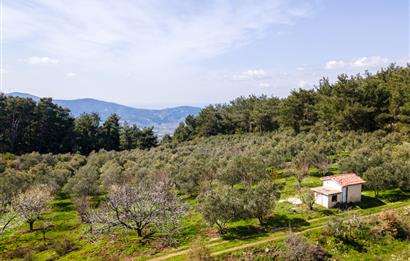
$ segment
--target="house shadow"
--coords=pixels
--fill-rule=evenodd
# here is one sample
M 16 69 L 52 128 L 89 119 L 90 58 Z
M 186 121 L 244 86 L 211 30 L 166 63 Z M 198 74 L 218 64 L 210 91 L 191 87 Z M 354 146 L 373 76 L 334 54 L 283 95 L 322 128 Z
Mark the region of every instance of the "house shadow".
M 374 197 L 370 197 L 368 196 L 362 195 L 361 202 L 355 204 L 358 206 L 362 209 L 372 208 L 375 207 L 385 205 L 385 203 L 379 199 Z

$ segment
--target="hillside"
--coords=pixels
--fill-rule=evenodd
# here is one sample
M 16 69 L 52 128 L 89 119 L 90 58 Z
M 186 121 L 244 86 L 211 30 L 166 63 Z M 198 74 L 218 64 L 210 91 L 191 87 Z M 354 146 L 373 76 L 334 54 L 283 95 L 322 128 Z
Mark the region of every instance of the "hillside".
M 69 111 L 44 98 L 36 104 L 32 99 L 0 96 L 1 128 L 0 139 L 0 189 L 0 259 L 11 260 L 295 260 L 409 260 L 410 234 L 410 67 L 391 66 L 373 75 L 340 76 L 335 83 L 323 80 L 316 90 L 295 90 L 286 98 L 260 96 L 240 97 L 229 103 L 207 106 L 196 116 L 189 116 L 179 126 L 173 136 L 165 138 L 159 144 L 150 128 L 140 129 L 135 126 L 121 125 L 116 115 L 110 116 L 102 125 L 97 115 L 83 115 L 75 119 L 69 116 Z M 348 186 L 339 190 L 332 189 L 328 195 L 317 196 L 318 189 L 325 189 L 326 180 L 346 177 L 346 172 L 360 180 L 356 192 Z M 331 208 L 321 198 L 333 203 Z M 356 200 L 347 199 L 356 193 Z
M 200 110 L 198 107 L 186 106 L 181 106 L 156 110 L 135 108 L 115 103 L 88 98 L 83 99 L 65 100 L 61 100 L 57 99 L 52 101 L 61 106 L 69 109 L 74 117 L 77 117 L 83 113 L 97 112 L 100 116 L 102 121 L 106 120 L 110 114 L 115 113 L 119 115 L 122 121 L 126 121 L 130 124 L 135 124 L 141 127 L 149 127 L 154 126 L 155 131 L 161 136 L 163 135 L 172 133 L 177 126 L 179 122 L 189 115 L 197 115 Z M 25 93 L 15 92 L 6 94 L 10 96 L 16 96 L 24 98 L 30 98 L 36 101 L 40 99 L 40 97 Z
M 318 134 L 312 132 L 295 135 L 288 132 L 278 132 L 266 134 L 242 134 L 205 137 L 177 144 L 164 144 L 150 150 L 137 150 L 117 152 L 100 151 L 87 157 L 76 154 L 53 155 L 33 153 L 15 157 L 9 154 L 0 155 L 0 183 L 1 195 L 11 195 L 30 184 L 43 184 L 58 192 L 50 203 L 50 208 L 43 211 L 31 230 L 25 220 L 17 220 L 0 239 L 0 259 L 11 260 L 119 260 L 194 260 L 189 257 L 189 248 L 198 236 L 202 237 L 211 255 L 217 260 L 267 260 L 275 254 L 275 260 L 291 260 L 287 238 L 293 236 L 286 229 L 289 225 L 309 246 L 322 245 L 316 252 L 310 247 L 303 253 L 295 251 L 297 255 L 316 253 L 326 255 L 323 259 L 297 259 L 302 260 L 373 260 L 380 256 L 382 260 L 390 260 L 394 254 L 399 260 L 407 260 L 410 234 L 403 230 L 402 234 L 396 233 L 386 218 L 395 219 L 393 225 L 401 229 L 408 229 L 410 198 L 408 178 L 410 145 L 408 137 L 394 133 L 377 133 L 333 132 Z M 135 195 L 131 206 L 138 207 L 139 195 L 148 196 L 144 203 L 148 204 L 159 195 L 156 190 L 161 189 L 161 173 L 167 173 L 175 186 L 186 213 L 181 215 L 167 212 L 165 222 L 161 213 L 153 212 L 156 218 L 150 221 L 140 237 L 133 227 L 124 227 L 111 217 L 111 210 L 102 198 L 116 198 L 115 186 L 126 189 L 131 194 L 123 194 L 128 201 L 130 195 Z M 311 210 L 306 204 L 291 204 L 285 199 L 302 196 L 301 192 L 320 185 L 320 177 L 352 171 L 364 177 L 368 182 L 363 192 L 362 202 L 351 206 L 351 212 L 338 208 L 327 209 L 315 204 Z M 395 170 L 384 176 L 383 183 L 379 184 L 378 172 L 371 171 L 389 168 Z M 373 224 L 364 219 L 356 220 L 373 214 L 381 223 Z M 176 221 L 177 229 L 161 226 L 168 220 Z M 253 209 L 262 210 L 264 215 L 263 224 L 255 215 Z M 331 234 L 334 228 L 343 229 L 339 234 Z M 352 222 L 361 222 L 351 228 L 345 226 Z M 130 185 L 129 180 L 135 180 L 136 191 Z M 161 210 L 170 206 L 161 200 Z M 219 220 L 223 222 L 223 230 L 219 231 L 218 224 Z M 379 189 L 379 196 L 375 197 L 374 189 Z M 172 199 L 176 195 L 165 193 Z M 130 218 L 124 216 L 126 222 L 131 222 Z M 263 188 L 261 195 L 258 188 Z

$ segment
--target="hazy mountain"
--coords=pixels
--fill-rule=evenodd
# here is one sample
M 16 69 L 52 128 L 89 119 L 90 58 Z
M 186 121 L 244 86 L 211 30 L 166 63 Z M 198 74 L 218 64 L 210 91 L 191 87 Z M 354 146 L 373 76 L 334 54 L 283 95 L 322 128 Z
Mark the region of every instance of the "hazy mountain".
M 157 133 L 161 136 L 168 133 L 172 133 L 178 125 L 188 114 L 197 115 L 201 109 L 200 107 L 182 106 L 155 110 L 151 109 L 143 109 L 130 107 L 115 103 L 88 98 L 83 99 L 63 100 L 53 100 L 53 102 L 63 107 L 70 109 L 72 115 L 76 117 L 83 113 L 98 112 L 102 120 L 105 120 L 111 113 L 116 113 L 120 116 L 122 121 L 126 121 L 131 124 L 135 124 L 141 127 L 145 127 L 154 126 Z M 31 98 L 37 102 L 40 98 L 31 94 L 16 92 L 6 94 L 10 96 L 17 96 L 27 98 Z

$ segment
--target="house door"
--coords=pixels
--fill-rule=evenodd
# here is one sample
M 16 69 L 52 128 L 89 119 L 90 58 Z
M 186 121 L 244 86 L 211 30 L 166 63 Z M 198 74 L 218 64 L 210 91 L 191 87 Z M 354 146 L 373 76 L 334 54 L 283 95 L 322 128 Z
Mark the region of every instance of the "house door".
M 342 203 L 348 203 L 348 187 L 346 186 L 347 187 L 343 187 L 342 190 Z

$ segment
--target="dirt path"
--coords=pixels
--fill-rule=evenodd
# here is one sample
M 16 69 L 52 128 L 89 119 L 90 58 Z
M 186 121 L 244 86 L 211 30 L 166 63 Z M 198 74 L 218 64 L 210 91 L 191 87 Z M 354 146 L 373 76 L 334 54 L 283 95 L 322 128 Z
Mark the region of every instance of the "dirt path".
M 287 233 L 284 235 L 278 236 L 274 236 L 263 239 L 245 244 L 243 244 L 226 249 L 218 251 L 211 253 L 211 256 L 216 256 L 225 253 L 231 252 L 245 248 L 265 243 L 272 241 L 277 240 L 288 237 Z M 151 259 L 147 259 L 150 261 L 156 261 L 165 260 L 174 257 L 188 254 L 190 250 L 186 249 L 187 250 L 184 250 Z M 222 242 L 217 242 L 212 244 L 208 244 L 207 247 L 208 248 L 219 245 L 224 244 L 230 242 L 228 241 L 220 241 Z M 298 234 L 302 233 L 321 228 L 323 227 L 323 225 L 317 227 L 306 229 L 302 231 L 297 232 L 294 234 Z
M 185 249 L 187 250 L 183 250 L 176 252 L 172 253 L 162 256 L 157 257 L 152 259 L 147 259 L 150 261 L 157 261 L 164 260 L 177 256 L 184 255 L 189 253 L 190 249 Z M 223 244 L 230 242 L 225 240 L 224 241 L 214 242 L 216 243 L 207 244 L 208 249 L 210 247 L 211 247 Z
M 216 256 L 227 253 L 247 248 L 258 245 L 277 240 L 285 238 L 290 235 L 286 234 L 284 235 L 267 237 L 267 238 L 252 242 L 235 246 L 222 250 L 211 253 L 211 256 Z M 190 250 L 186 249 L 181 251 L 176 252 L 165 255 L 150 259 L 147 260 L 151 261 L 156 261 L 165 260 L 174 257 L 188 254 Z M 384 209 L 374 213 L 360 216 L 360 217 L 365 218 L 376 215 L 385 210 L 396 210 L 404 208 L 409 207 L 408 205 L 400 207 L 391 209 Z M 311 231 L 319 229 L 324 227 L 325 224 L 306 229 L 293 233 L 296 234 L 302 234 Z M 230 242 L 226 240 L 206 245 L 208 248 L 219 245 L 224 244 Z M 320 220 L 326 217 L 320 217 L 322 218 L 317 218 L 307 221 L 310 222 L 316 220 Z
M 273 241 L 285 238 L 289 236 L 290 235 L 286 234 L 284 235 L 271 237 L 253 242 L 245 244 L 240 245 L 226 249 L 218 251 L 211 253 L 211 256 L 217 256 L 225 253 L 234 252 L 234 251 L 250 247 L 254 246 Z M 323 225 L 315 227 L 311 228 L 310 228 L 297 232 L 293 233 L 296 234 L 301 234 L 310 231 L 322 228 L 325 226 Z

